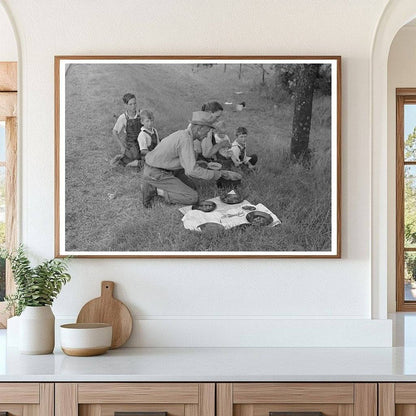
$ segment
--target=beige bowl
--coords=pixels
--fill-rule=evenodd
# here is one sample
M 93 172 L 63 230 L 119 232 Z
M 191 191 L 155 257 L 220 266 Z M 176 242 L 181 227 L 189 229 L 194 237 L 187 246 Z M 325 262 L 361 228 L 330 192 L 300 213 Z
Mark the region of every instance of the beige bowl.
M 111 347 L 112 335 L 112 327 L 110 324 L 102 323 L 75 323 L 69 324 L 61 325 L 60 330 L 61 348 L 65 354 L 73 356 L 91 356 L 103 354 Z

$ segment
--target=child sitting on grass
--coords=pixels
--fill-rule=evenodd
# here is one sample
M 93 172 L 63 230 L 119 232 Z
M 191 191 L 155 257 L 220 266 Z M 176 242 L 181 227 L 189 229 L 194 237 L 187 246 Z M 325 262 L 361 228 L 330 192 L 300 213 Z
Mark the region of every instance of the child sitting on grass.
M 231 145 L 231 141 L 226 133 L 226 126 L 224 121 L 221 120 L 214 123 L 215 129 L 209 133 L 201 142 L 202 154 L 205 160 L 209 161 L 211 160 L 219 162 L 224 166 L 222 167 L 229 169 L 233 164 L 231 160 L 232 153 L 230 149 Z
M 115 156 L 111 162 L 112 165 L 117 166 L 117 165 L 126 166 L 132 162 L 140 159 L 140 153 L 137 138 L 142 126 L 137 108 L 137 103 L 135 95 L 131 93 L 127 93 L 122 97 L 126 111 L 118 117 L 118 118 L 113 129 L 113 137 L 120 143 L 122 154 Z
M 143 125 L 140 132 L 138 136 L 138 143 L 140 151 L 141 158 L 144 159 L 144 157 L 148 152 L 153 150 L 160 142 L 158 133 L 154 126 L 154 116 L 151 110 L 144 109 L 140 111 L 140 118 Z
M 258 159 L 256 154 L 252 154 L 248 156 L 246 152 L 247 130 L 245 127 L 238 127 L 235 134 L 236 138 L 233 142 L 231 146 L 231 158 L 234 163 L 235 167 L 247 168 L 253 171 Z

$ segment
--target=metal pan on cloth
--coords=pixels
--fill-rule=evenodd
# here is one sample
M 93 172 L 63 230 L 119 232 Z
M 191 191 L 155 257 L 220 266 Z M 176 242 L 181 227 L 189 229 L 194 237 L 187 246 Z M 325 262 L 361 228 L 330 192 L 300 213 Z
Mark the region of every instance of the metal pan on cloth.
M 270 225 L 273 221 L 273 219 L 270 214 L 267 213 L 262 211 L 250 211 L 246 216 L 247 221 L 251 224 L 255 226 L 266 226 Z
M 241 207 L 243 210 L 248 211 L 255 211 L 256 209 L 256 207 L 252 205 L 245 205 Z
M 202 201 L 197 204 L 192 205 L 192 210 L 199 210 L 205 212 L 211 212 L 215 210 L 217 206 L 215 202 L 206 200 L 207 201 Z
M 220 200 L 225 203 L 228 204 L 236 204 L 240 203 L 244 200 L 243 196 L 237 193 L 228 193 L 224 195 L 222 195 L 220 196 Z

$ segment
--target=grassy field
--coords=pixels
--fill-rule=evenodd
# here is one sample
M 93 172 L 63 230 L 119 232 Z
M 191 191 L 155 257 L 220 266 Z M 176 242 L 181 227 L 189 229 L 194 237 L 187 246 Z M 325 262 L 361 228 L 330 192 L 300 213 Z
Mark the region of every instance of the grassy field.
M 66 250 L 72 251 L 326 251 L 331 249 L 331 183 L 330 96 L 316 96 L 314 101 L 310 145 L 312 152 L 312 165 L 309 170 L 289 162 L 289 151 L 293 107 L 292 103 L 276 104 L 269 99 L 269 88 L 261 86 L 261 73 L 258 68 L 245 66 L 240 80 L 237 65 L 227 65 L 225 73 L 223 64 L 192 71 L 190 65 L 72 65 L 66 71 L 66 214 L 65 223 Z M 193 111 L 199 110 L 202 103 L 212 100 L 236 103 L 246 101 L 246 108 L 240 112 L 235 111 L 233 106 L 225 105 L 223 117 L 230 129 L 229 136 L 233 140 L 233 130 L 239 126 L 246 126 L 249 132 L 248 153 L 257 153 L 259 159 L 257 172 L 244 177 L 241 190 L 245 197 L 254 204 L 261 202 L 276 214 L 283 223 L 273 228 L 249 227 L 244 230 L 234 229 L 215 234 L 192 232 L 184 229 L 178 207 L 160 201 L 151 209 L 143 209 L 140 191 L 141 173 L 133 168 L 110 167 L 109 161 L 120 149 L 112 139 L 111 132 L 117 116 L 123 112 L 122 94 L 132 92 L 136 94 L 139 108 L 151 108 L 155 114 L 155 123 L 161 137 L 186 127 Z M 219 194 L 215 183 L 197 182 L 202 199 L 211 198 Z

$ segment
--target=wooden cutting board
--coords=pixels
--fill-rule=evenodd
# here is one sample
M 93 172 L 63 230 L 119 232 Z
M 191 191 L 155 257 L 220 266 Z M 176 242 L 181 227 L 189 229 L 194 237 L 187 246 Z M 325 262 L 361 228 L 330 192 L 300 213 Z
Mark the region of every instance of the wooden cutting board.
M 121 346 L 127 341 L 131 334 L 132 330 L 132 317 L 127 307 L 120 301 L 114 298 L 113 294 L 115 283 L 111 281 L 101 281 L 101 296 L 90 301 L 83 306 L 77 317 L 77 323 L 107 323 L 112 325 L 112 338 L 111 349 L 117 348 Z

